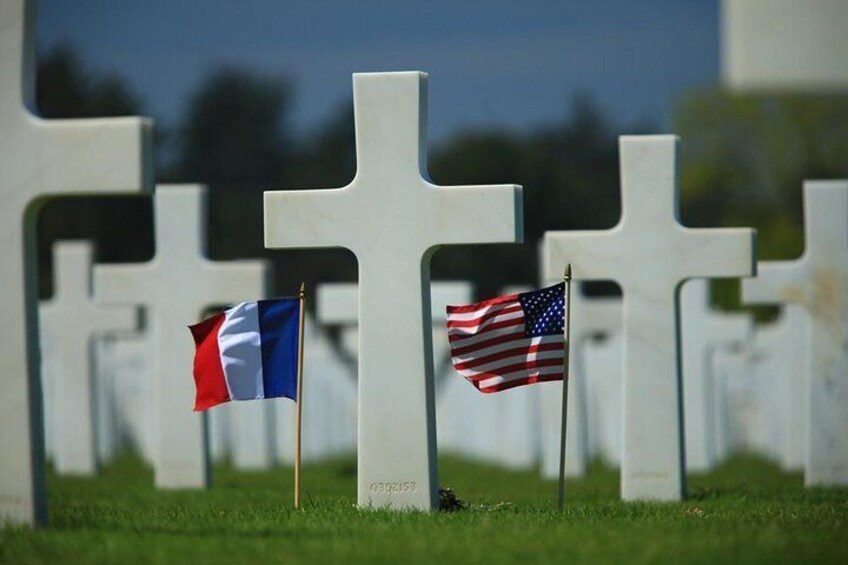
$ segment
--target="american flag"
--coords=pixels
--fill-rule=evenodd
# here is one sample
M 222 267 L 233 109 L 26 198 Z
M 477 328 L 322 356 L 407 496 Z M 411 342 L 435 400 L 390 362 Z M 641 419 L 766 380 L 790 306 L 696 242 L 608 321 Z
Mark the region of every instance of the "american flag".
M 486 393 L 495 392 L 531 383 L 563 379 L 565 341 L 564 336 L 564 311 L 565 307 L 564 282 L 557 285 L 530 292 L 512 294 L 462 306 L 447 306 L 447 328 L 454 368 L 480 391 Z

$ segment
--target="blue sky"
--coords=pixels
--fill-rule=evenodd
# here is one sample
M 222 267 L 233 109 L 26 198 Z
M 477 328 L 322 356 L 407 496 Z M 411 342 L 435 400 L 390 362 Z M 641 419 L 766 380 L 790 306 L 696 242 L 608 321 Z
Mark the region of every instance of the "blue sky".
M 288 75 L 295 82 L 294 124 L 302 134 L 318 123 L 351 94 L 351 73 L 358 71 L 421 70 L 429 73 L 429 129 L 435 141 L 461 129 L 489 126 L 522 130 L 564 117 L 576 92 L 589 93 L 622 130 L 639 120 L 650 120 L 665 132 L 672 103 L 689 89 L 715 85 L 719 79 L 719 28 L 718 0 L 485 1 L 431 0 L 425 2 L 290 0 L 41 0 L 38 15 L 38 50 L 43 51 L 60 42 L 70 42 L 90 68 L 119 72 L 141 96 L 150 115 L 170 126 L 185 109 L 190 93 L 204 75 L 220 65 L 242 65 L 264 73 Z

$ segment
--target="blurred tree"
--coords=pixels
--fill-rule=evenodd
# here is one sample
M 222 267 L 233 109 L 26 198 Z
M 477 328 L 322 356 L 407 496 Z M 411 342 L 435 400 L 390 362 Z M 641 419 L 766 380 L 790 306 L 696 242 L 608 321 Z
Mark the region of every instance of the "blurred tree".
M 139 261 L 150 257 L 153 253 L 152 212 L 149 197 L 98 197 L 61 197 L 48 201 L 41 210 L 38 220 L 39 274 L 39 291 L 42 298 L 52 293 L 52 243 L 60 239 L 91 239 L 97 243 L 97 261 Z M 49 119 L 137 115 L 142 110 L 140 101 L 116 74 L 93 74 L 85 69 L 72 49 L 66 45 L 60 45 L 38 59 L 36 81 L 36 105 L 38 114 Z
M 179 130 L 178 153 L 174 169 L 166 176 L 169 181 L 207 184 L 210 190 L 209 225 L 209 252 L 214 258 L 225 259 L 264 254 L 262 222 L 262 191 L 285 186 L 293 152 L 288 138 L 287 124 L 290 111 L 291 90 L 287 79 L 261 76 L 243 69 L 223 68 L 213 72 L 202 81 L 193 94 Z
M 491 295 L 507 284 L 536 284 L 538 277 L 537 245 L 545 231 L 557 229 L 598 229 L 612 227 L 620 216 L 620 200 L 618 184 L 617 138 L 589 98 L 580 95 L 575 101 L 569 116 L 562 121 L 521 136 L 500 132 L 471 132 L 455 137 L 436 150 L 431 161 L 432 176 L 439 185 L 464 184 L 516 183 L 524 186 L 525 245 L 465 246 L 446 248 L 436 255 L 433 262 L 433 277 L 470 279 L 476 281 L 481 294 Z
M 674 125 L 682 140 L 681 165 L 681 213 L 684 223 L 693 226 L 750 226 L 758 229 L 758 254 L 760 260 L 780 260 L 798 257 L 803 252 L 802 213 L 802 184 L 805 179 L 842 178 L 848 176 L 848 96 L 776 95 L 735 95 L 719 91 L 696 92 L 685 99 L 675 112 Z M 716 285 L 718 302 L 725 306 L 738 305 L 738 283 Z
M 48 52 L 38 63 L 36 81 L 36 106 L 41 117 L 52 119 L 67 118 L 77 118 L 132 115 L 138 112 L 142 106 L 138 97 L 132 93 L 119 76 L 114 74 L 95 75 L 85 70 L 78 57 L 69 45 L 61 44 Z

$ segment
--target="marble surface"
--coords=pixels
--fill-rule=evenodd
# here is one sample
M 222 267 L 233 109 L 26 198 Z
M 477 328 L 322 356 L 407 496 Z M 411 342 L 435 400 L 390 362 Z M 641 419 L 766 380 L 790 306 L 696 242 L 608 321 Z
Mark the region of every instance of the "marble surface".
M 102 389 L 110 384 L 97 382 L 92 361 L 94 350 L 93 338 L 98 334 L 135 331 L 138 321 L 136 308 L 106 308 L 95 304 L 91 295 L 91 275 L 94 256 L 93 244 L 86 241 L 61 241 L 54 244 L 54 295 L 40 305 L 40 313 L 42 332 L 51 334 L 51 347 L 43 353 L 43 357 L 54 357 L 55 367 L 51 374 L 53 391 L 50 410 L 53 425 L 54 463 L 58 474 L 94 475 L 98 468 L 98 439 L 110 426 L 99 426 L 100 421 L 108 418 L 107 403 L 100 412 L 95 408 L 109 398 Z
M 37 265 L 35 251 L 35 219 L 39 201 L 46 196 L 66 194 L 136 192 L 153 187 L 151 122 L 137 118 L 121 118 L 70 120 L 43 120 L 31 113 L 34 103 L 35 70 L 34 65 L 35 3 L 24 0 L 4 0 L 0 5 L 0 187 L 0 259 L 4 267 L 0 272 L 0 315 L 9 329 L 0 342 L 0 383 L 4 392 L 0 397 L 0 521 L 33 525 L 46 523 L 47 517 L 44 483 L 44 439 L 40 388 Z
M 622 416 L 623 372 L 622 368 L 623 352 L 623 337 L 621 331 L 602 338 L 594 338 L 586 341 L 583 348 L 585 369 L 587 376 L 587 441 L 590 458 L 599 458 L 608 466 L 620 468 L 622 459 Z
M 565 474 L 569 477 L 581 477 L 585 475 L 590 458 L 588 421 L 588 380 L 590 376 L 586 369 L 585 348 L 587 341 L 594 336 L 608 337 L 623 330 L 622 301 L 620 297 L 593 298 L 586 296 L 581 283 L 573 282 L 571 291 L 570 334 L 571 339 L 569 365 Z M 541 461 L 541 474 L 547 478 L 559 477 L 559 470 L 562 400 L 562 383 L 549 383 L 540 389 L 542 442 Z M 543 272 L 543 279 L 550 285 L 563 273 Z
M 716 398 L 716 387 L 711 369 L 713 356 L 717 348 L 728 347 L 746 347 L 753 338 L 754 326 L 753 320 L 749 314 L 740 312 L 721 312 L 711 308 L 708 280 L 702 279 L 692 279 L 683 284 L 680 294 L 685 431 L 686 459 L 687 470 L 691 472 L 705 472 L 712 469 L 718 462 L 716 410 L 718 402 L 725 402 L 725 398 Z
M 848 361 L 848 180 L 806 181 L 804 185 L 804 219 L 806 246 L 803 255 L 795 261 L 759 262 L 757 279 L 743 281 L 743 301 L 749 304 L 780 303 L 800 304 L 808 313 L 810 321 L 807 336 L 809 359 L 807 385 L 804 396 L 806 419 L 805 485 L 809 486 L 848 485 Z
M 615 280 L 622 289 L 624 300 L 624 326 L 623 453 L 621 479 L 621 495 L 624 500 L 679 500 L 685 496 L 685 469 L 682 421 L 681 373 L 678 353 L 680 341 L 676 295 L 679 284 L 689 278 L 750 276 L 754 271 L 754 232 L 749 229 L 693 229 L 682 226 L 678 219 L 677 137 L 668 135 L 652 136 L 621 136 L 620 141 L 622 216 L 618 224 L 610 230 L 549 232 L 545 234 L 544 268 L 549 272 L 561 271 L 566 263 L 571 263 L 575 280 Z
M 264 298 L 266 289 L 267 265 L 261 261 L 211 261 L 205 257 L 207 191 L 205 187 L 194 185 L 159 185 L 154 196 L 154 213 L 156 254 L 148 263 L 95 265 L 94 290 L 96 299 L 105 304 L 139 305 L 144 307 L 153 341 L 153 403 L 157 434 L 154 465 L 156 486 L 160 488 L 204 488 L 209 482 L 209 464 L 205 438 L 206 428 L 204 414 L 193 412 L 195 388 L 192 374 L 194 343 L 187 326 L 197 322 L 206 308 Z
M 808 371 L 807 334 L 809 321 L 806 311 L 798 304 L 785 304 L 777 319 L 767 324 L 758 325 L 755 329 L 751 350 L 750 371 L 760 380 L 766 381 L 772 401 L 769 408 L 776 417 L 774 423 L 777 435 L 775 456 L 785 470 L 792 471 L 802 471 L 804 466 L 805 426 L 805 404 L 803 400 L 807 386 Z
M 428 180 L 426 170 L 426 74 L 416 72 L 355 74 L 353 78 L 357 165 L 356 178 L 347 186 L 339 189 L 274 191 L 265 193 L 265 244 L 269 248 L 343 247 L 352 250 L 359 264 L 359 292 L 358 449 L 357 498 L 359 506 L 432 510 L 438 506 L 434 385 L 430 312 L 429 260 L 440 245 L 457 244 L 519 242 L 523 237 L 521 188 L 515 185 L 438 187 Z

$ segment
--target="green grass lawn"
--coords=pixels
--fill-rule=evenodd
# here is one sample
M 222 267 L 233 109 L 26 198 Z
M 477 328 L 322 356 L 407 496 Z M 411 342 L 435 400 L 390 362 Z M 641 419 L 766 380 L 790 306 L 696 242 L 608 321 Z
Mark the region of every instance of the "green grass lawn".
M 214 487 L 206 492 L 156 492 L 152 487 L 152 472 L 129 455 L 106 468 L 96 480 L 49 477 L 50 525 L 48 529 L 8 528 L 0 530 L 0 563 L 77 563 L 160 562 L 164 563 L 339 562 L 369 562 L 414 563 L 600 561 L 714 563 L 718 561 L 848 563 L 848 489 L 803 489 L 800 474 L 786 474 L 764 461 L 738 457 L 709 475 L 689 477 L 690 500 L 667 504 L 623 503 L 618 500 L 618 474 L 595 465 L 585 480 L 567 482 L 567 509 L 562 515 L 555 511 L 556 482 L 540 480 L 536 473 L 514 473 L 447 457 L 440 461 L 441 483 L 452 488 L 469 507 L 458 512 L 429 514 L 358 510 L 355 506 L 355 469 L 352 459 L 304 468 L 305 509 L 293 511 L 290 468 L 258 473 L 240 473 L 226 467 L 216 467 Z

